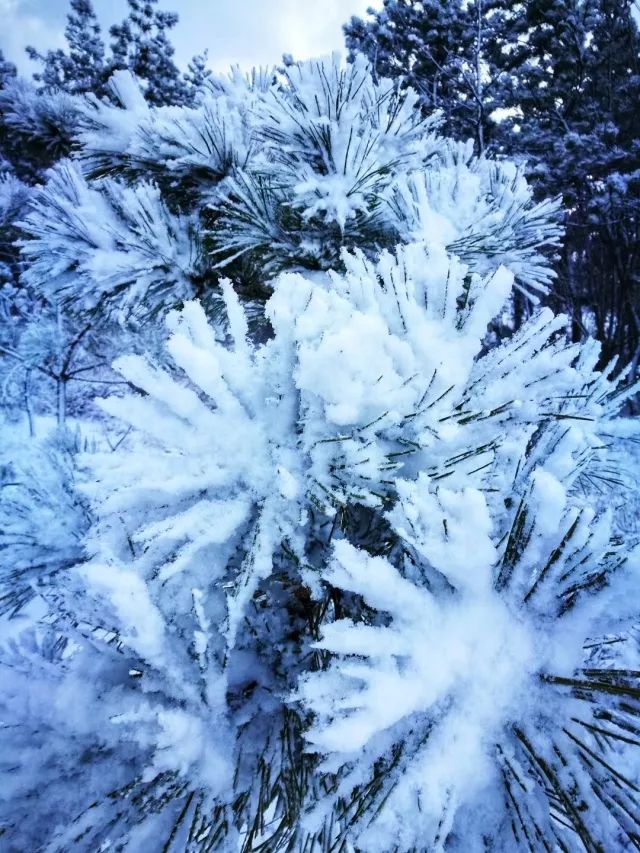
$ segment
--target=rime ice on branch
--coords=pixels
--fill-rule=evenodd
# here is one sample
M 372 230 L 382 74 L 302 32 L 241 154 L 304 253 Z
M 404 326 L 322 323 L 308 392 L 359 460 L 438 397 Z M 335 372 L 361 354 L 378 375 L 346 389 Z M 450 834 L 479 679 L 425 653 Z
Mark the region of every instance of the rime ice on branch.
M 534 205 L 522 177 L 509 166 L 473 159 L 465 146 L 440 138 L 412 113 L 412 96 L 373 78 L 361 63 L 342 71 L 335 61 L 296 66 L 278 81 L 217 80 L 198 107 L 152 109 L 123 94 L 120 107 L 91 103 L 93 127 L 84 137 L 84 167 L 64 167 L 96 216 L 79 265 L 70 264 L 74 219 L 47 226 L 45 212 L 65 171 L 55 173 L 31 216 L 34 280 L 52 248 L 60 262 L 44 287 L 93 311 L 167 306 L 185 299 L 194 267 L 179 279 L 159 265 L 156 279 L 135 273 L 140 255 L 114 223 L 136 195 L 168 200 L 164 215 L 209 225 L 203 257 L 214 302 L 186 301 L 168 316 L 166 357 L 123 356 L 115 365 L 132 390 L 102 405 L 131 429 L 113 452 L 86 454 L 78 460 L 79 487 L 92 515 L 82 557 L 55 573 L 28 574 L 31 587 L 49 604 L 48 622 L 16 645 L 1 663 L 47 686 L 47 707 L 23 685 L 0 693 L 9 721 L 7 753 L 34 751 L 1 805 L 10 845 L 95 850 L 109 843 L 141 849 L 152 839 L 170 850 L 621 850 L 635 842 L 639 690 L 630 629 L 637 612 L 638 552 L 611 535 L 611 514 L 594 512 L 592 483 L 611 480 L 606 428 L 630 390 L 595 370 L 597 347 L 568 344 L 564 319 L 543 308 L 500 345 L 487 345 L 487 326 L 504 309 L 515 286 L 540 292 L 551 280 L 542 250 L 558 241 L 552 205 Z M 242 305 L 242 273 L 259 276 L 269 295 L 256 325 L 256 304 Z M 125 237 L 103 278 L 101 224 Z M 154 164 L 157 188 L 129 186 L 149 160 Z M 115 123 L 124 131 L 101 144 L 100 130 Z M 157 219 L 140 214 L 154 246 Z M 198 127 L 203 148 L 182 154 Z M 34 818 L 33 792 L 46 780 Z M 217 278 L 220 261 L 235 283 Z

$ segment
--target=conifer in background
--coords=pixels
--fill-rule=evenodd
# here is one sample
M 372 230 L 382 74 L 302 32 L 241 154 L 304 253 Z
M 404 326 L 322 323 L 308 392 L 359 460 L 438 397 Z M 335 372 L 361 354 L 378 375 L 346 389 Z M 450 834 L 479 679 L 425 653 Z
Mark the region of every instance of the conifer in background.
M 129 14 L 120 24 L 114 25 L 110 28 L 112 57 L 110 63 L 110 69 L 124 68 L 128 69 L 144 82 L 145 97 L 152 104 L 158 105 L 183 102 L 185 98 L 184 81 L 173 59 L 174 49 L 169 38 L 169 31 L 178 23 L 178 15 L 173 12 L 167 12 L 156 9 L 157 0 L 128 0 Z
M 475 139 L 476 151 L 488 146 L 495 156 L 503 155 L 523 163 L 538 199 L 561 194 L 565 205 L 565 248 L 555 266 L 557 278 L 550 303 L 571 315 L 574 340 L 595 336 L 602 344 L 601 367 L 617 354 L 624 363 L 632 361 L 634 376 L 640 356 L 640 336 L 638 290 L 640 247 L 639 214 L 640 114 L 637 108 L 640 83 L 640 38 L 631 0 L 537 0 L 525 3 L 482 0 L 466 4 L 455 2 L 431 4 L 410 0 L 388 0 L 365 20 L 354 18 L 344 27 L 350 54 L 364 53 L 381 73 L 411 82 L 427 112 L 440 105 L 456 134 Z M 525 304 L 516 302 L 515 322 L 518 326 L 527 312 Z M 479 61 L 480 72 L 473 76 L 474 58 Z
M 62 91 L 72 94 L 90 93 L 99 98 L 109 95 L 108 80 L 115 70 L 128 69 L 140 79 L 147 101 L 156 105 L 189 102 L 194 98 L 207 77 L 206 56 L 196 56 L 192 59 L 189 71 L 184 75 L 176 65 L 174 59 L 175 50 L 170 39 L 170 32 L 178 22 L 178 14 L 157 9 L 157 0 L 128 0 L 128 15 L 119 23 L 112 26 L 109 31 L 111 38 L 108 51 L 102 36 L 100 25 L 90 0 L 71 0 L 65 31 L 67 50 L 49 50 L 43 56 L 33 47 L 26 48 L 30 58 L 42 64 L 42 69 L 33 76 L 49 94 Z
M 42 71 L 33 75 L 35 80 L 41 82 L 48 91 L 62 89 L 71 93 L 93 92 L 99 95 L 103 94 L 108 74 L 106 63 L 104 42 L 101 37 L 101 28 L 90 0 L 70 0 L 70 9 L 65 30 L 65 37 L 68 47 L 68 54 L 60 49 L 41 55 L 34 47 L 27 47 L 27 53 L 31 59 L 42 63 L 43 67 Z

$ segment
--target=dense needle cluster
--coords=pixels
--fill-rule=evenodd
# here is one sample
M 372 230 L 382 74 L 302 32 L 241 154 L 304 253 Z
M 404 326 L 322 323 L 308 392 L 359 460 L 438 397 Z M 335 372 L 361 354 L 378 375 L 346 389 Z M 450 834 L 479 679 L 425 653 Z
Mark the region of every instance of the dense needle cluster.
M 608 448 L 616 413 L 632 388 L 596 369 L 598 347 L 568 343 L 565 318 L 536 307 L 518 331 L 496 344 L 487 329 L 507 312 L 514 287 L 535 298 L 551 281 L 546 253 L 559 242 L 554 203 L 535 204 L 521 174 L 509 164 L 476 159 L 468 146 L 438 136 L 437 117 L 426 121 L 414 110 L 414 95 L 373 77 L 362 60 L 344 70 L 335 59 L 291 66 L 283 75 L 215 79 L 196 106 L 148 107 L 131 76 L 120 71 L 111 83 L 120 105 L 87 98 L 77 157 L 53 170 L 26 220 L 26 280 L 94 324 L 119 322 L 124 341 L 143 318 L 166 327 L 163 351 L 121 356 L 113 365 L 124 385 L 100 403 L 114 440 L 109 447 L 43 449 L 41 474 L 31 465 L 6 465 L 2 506 L 0 603 L 29 628 L 13 630 L 0 655 L 0 735 L 8 782 L 0 793 L 1 840 L 9 850 L 326 851 L 622 851 L 640 843 L 637 813 L 640 694 L 634 625 L 640 554 L 615 536 L 611 510 L 599 511 L 593 487 L 617 482 Z

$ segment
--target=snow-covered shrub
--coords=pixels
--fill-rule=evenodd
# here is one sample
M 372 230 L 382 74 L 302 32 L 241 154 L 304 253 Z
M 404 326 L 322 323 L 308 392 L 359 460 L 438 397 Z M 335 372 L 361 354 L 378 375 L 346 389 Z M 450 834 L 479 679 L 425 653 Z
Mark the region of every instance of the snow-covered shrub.
M 571 841 L 565 826 L 612 849 L 628 824 L 624 784 L 602 768 L 623 758 L 634 676 L 592 659 L 596 650 L 636 612 L 637 558 L 610 537 L 611 517 L 597 517 L 572 488 L 600 444 L 595 424 L 607 415 L 613 386 L 593 371 L 593 358 L 557 336 L 562 323 L 543 311 L 506 345 L 481 355 L 486 322 L 507 297 L 512 278 L 505 268 L 475 285 L 461 308 L 467 270 L 436 245 L 410 244 L 372 264 L 361 256 L 345 256 L 346 274 L 317 279 L 287 273 L 278 279 L 266 310 L 275 336 L 261 346 L 250 343 L 243 310 L 229 283 L 223 286 L 230 339 L 220 341 L 196 302 L 170 318 L 169 350 L 180 376 L 156 368 L 139 357 L 122 358 L 116 368 L 145 395 L 106 401 L 107 410 L 136 429 L 117 452 L 91 456 L 87 486 L 96 520 L 74 579 L 75 620 L 94 639 L 98 627 L 122 655 L 127 690 L 109 666 L 86 661 L 88 638 L 64 666 L 96 669 L 94 682 L 104 678 L 98 757 L 119 774 L 118 744 L 131 744 L 131 776 L 116 793 L 123 801 L 118 832 L 127 839 L 139 800 L 156 829 L 187 818 L 195 834 L 208 807 L 202 842 L 227 821 L 222 849 L 233 849 L 263 812 L 289 843 L 331 837 L 367 850 L 412 849 L 424 843 L 468 850 L 469 839 L 489 839 L 500 850 L 536 831 L 551 844 Z M 115 831 L 110 821 L 114 795 L 78 817 L 72 831 L 92 850 Z M 284 761 L 278 740 L 290 724 L 289 713 L 308 726 L 306 751 L 323 758 L 320 765 L 303 756 L 299 731 L 292 740 L 298 756 Z M 300 774 L 294 816 L 285 775 Z M 20 811 L 20 798 L 12 788 L 11 811 Z M 270 785 L 258 783 L 266 761 Z M 603 719 L 611 744 L 597 735 Z M 57 843 L 71 844 L 69 830 Z
M 257 333 L 241 281 L 219 280 L 221 311 L 195 299 L 160 265 L 151 276 L 124 240 L 115 257 L 128 271 L 121 280 L 94 278 L 94 266 L 113 271 L 105 235 L 117 231 L 113 211 L 135 193 L 117 163 L 140 145 L 139 127 L 123 115 L 133 101 L 104 114 L 124 127 L 110 176 L 86 177 L 66 166 L 94 211 L 95 234 L 72 256 L 71 204 L 49 231 L 44 210 L 64 190 L 46 189 L 29 257 L 35 269 L 55 253 L 51 294 L 71 293 L 79 309 L 97 293 L 122 313 L 182 305 L 167 314 L 166 358 L 124 354 L 113 365 L 131 390 L 101 404 L 126 430 L 113 450 L 83 455 L 73 470 L 90 525 L 66 570 L 28 581 L 49 605 L 47 621 L 14 638 L 0 657 L 3 752 L 14 775 L 0 793 L 3 840 L 10 850 L 350 851 L 624 850 L 637 843 L 638 731 L 637 592 L 640 552 L 615 534 L 610 510 L 598 511 L 588 484 L 609 479 L 609 424 L 631 389 L 596 369 L 597 346 L 568 344 L 565 319 L 541 308 L 510 338 L 490 349 L 486 329 L 517 287 L 539 289 L 550 280 L 542 249 L 558 240 L 552 205 L 534 205 L 524 180 L 510 166 L 470 160 L 462 146 L 440 138 L 411 113 L 411 93 L 401 96 L 359 66 L 344 71 L 329 61 L 296 67 L 271 87 L 234 82 L 225 91 L 258 144 L 242 171 L 232 156 L 226 176 L 176 155 L 177 184 L 193 183 L 188 212 L 156 182 L 170 216 L 188 216 L 211 230 L 205 244 L 241 254 L 268 294 Z M 177 115 L 147 109 L 140 121 L 148 142 L 156 124 L 176 129 Z M 265 233 L 240 196 L 254 192 L 275 230 Z
M 17 281 L 19 272 L 18 267 L 18 253 L 16 249 L 15 242 L 18 236 L 14 223 L 24 211 L 29 201 L 30 189 L 12 173 L 2 171 L 2 165 L 0 161 L 0 300 L 5 301 L 9 291 L 4 287 L 13 287 Z
M 433 233 L 442 230 L 448 250 L 466 262 L 474 271 L 484 272 L 502 264 L 507 265 L 516 277 L 515 285 L 531 298 L 545 292 L 553 279 L 553 273 L 540 249 L 559 245 L 559 235 L 554 216 L 557 205 L 549 199 L 535 205 L 532 191 L 521 172 L 511 163 L 488 163 L 473 157 L 473 145 L 470 141 L 464 144 L 448 145 L 440 155 L 439 168 L 412 172 L 396 184 L 390 204 L 396 230 L 402 241 L 433 239 Z
M 138 177 L 156 174 L 159 180 L 166 178 L 166 191 L 183 180 L 189 184 L 196 175 L 199 183 L 216 182 L 228 174 L 234 166 L 241 167 L 248 161 L 251 137 L 249 115 L 253 102 L 269 83 L 261 77 L 245 78 L 233 71 L 228 77 L 213 77 L 199 97 L 198 105 L 192 108 L 175 106 L 151 107 L 143 97 L 137 80 L 127 71 L 116 71 L 110 81 L 113 103 L 90 96 L 83 106 L 83 125 L 79 137 L 83 160 L 88 172 L 94 177 L 119 172 Z
M 54 302 L 62 300 L 72 305 L 75 313 L 95 311 L 98 307 L 104 316 L 115 311 L 118 318 L 131 316 L 135 309 L 149 311 L 149 305 L 162 304 L 161 296 L 168 291 L 176 301 L 193 294 L 190 279 L 198 253 L 192 225 L 187 217 L 172 214 L 166 207 L 156 186 L 145 181 L 128 186 L 106 178 L 97 186 L 89 186 L 74 161 L 63 160 L 50 171 L 48 183 L 35 195 L 25 224 L 32 238 L 24 242 L 23 254 L 28 263 L 23 280 Z
M 29 194 L 29 188 L 21 181 L 9 172 L 0 173 L 0 227 L 4 230 L 12 226 L 27 203 Z
M 294 269 L 341 269 L 341 249 L 359 249 L 370 256 L 445 228 L 452 253 L 464 259 L 472 271 L 484 273 L 507 261 L 522 288 L 544 291 L 552 276 L 539 250 L 556 246 L 560 229 L 554 220 L 555 202 L 536 206 L 522 177 L 511 165 L 473 158 L 471 147 L 437 136 L 438 115 L 425 119 L 415 108 L 416 94 L 384 79 L 374 79 L 362 57 L 344 69 L 336 58 L 293 65 L 280 74 L 214 77 L 195 106 L 151 107 L 129 72 L 118 71 L 111 81 L 113 103 L 90 97 L 79 106 L 78 161 L 53 170 L 24 224 L 30 278 L 52 298 L 65 300 L 77 310 L 94 306 L 100 300 L 115 302 L 121 314 L 147 312 L 150 305 L 171 308 L 190 296 L 212 303 L 218 300 L 220 275 L 232 276 L 263 296 L 277 272 Z M 48 275 L 52 253 L 57 261 Z

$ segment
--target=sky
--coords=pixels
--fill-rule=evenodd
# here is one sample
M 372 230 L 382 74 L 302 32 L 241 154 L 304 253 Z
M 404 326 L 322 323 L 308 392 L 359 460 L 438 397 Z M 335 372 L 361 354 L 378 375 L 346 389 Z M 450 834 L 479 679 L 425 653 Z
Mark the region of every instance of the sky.
M 214 70 L 225 71 L 233 64 L 249 67 L 256 65 L 270 65 L 280 61 L 283 53 L 291 53 L 297 60 L 345 49 L 341 26 L 354 14 L 363 16 L 373 0 L 160 0 L 159 8 L 179 12 L 180 20 L 172 35 L 178 64 L 186 69 L 190 57 L 208 48 L 210 65 Z M 41 51 L 64 46 L 64 29 L 69 0 L 0 0 L 0 45 L 6 57 L 16 64 L 22 73 L 30 73 L 37 68 L 26 57 L 24 48 L 28 43 Z M 106 35 L 110 25 L 126 16 L 126 0 L 92 0 Z

